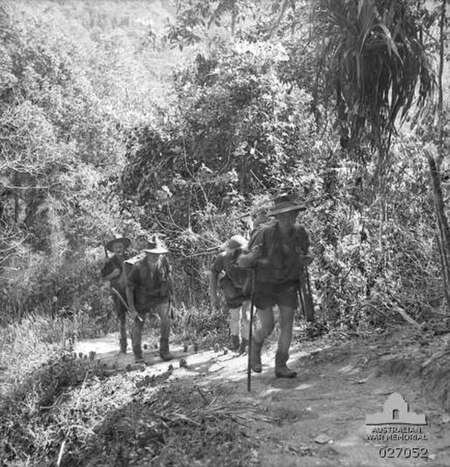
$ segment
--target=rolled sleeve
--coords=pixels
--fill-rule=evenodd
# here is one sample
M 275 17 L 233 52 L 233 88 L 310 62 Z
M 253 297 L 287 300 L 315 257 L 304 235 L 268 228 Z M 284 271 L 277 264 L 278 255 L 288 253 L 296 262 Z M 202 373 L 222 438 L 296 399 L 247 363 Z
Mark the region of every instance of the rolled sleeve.
M 302 249 L 304 254 L 308 254 L 310 246 L 310 241 L 309 236 L 306 230 L 303 226 L 299 226 L 297 232 L 301 249 Z
M 264 256 L 265 238 L 264 230 L 260 230 L 262 231 L 257 232 L 254 237 L 250 239 L 249 246 L 249 255 L 253 263 L 254 263 Z

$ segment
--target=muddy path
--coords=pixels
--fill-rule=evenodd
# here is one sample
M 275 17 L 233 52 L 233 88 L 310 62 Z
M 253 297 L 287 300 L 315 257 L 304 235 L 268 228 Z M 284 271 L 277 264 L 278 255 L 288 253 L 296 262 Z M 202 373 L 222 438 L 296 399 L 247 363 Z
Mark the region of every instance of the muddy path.
M 421 389 L 421 380 L 398 375 L 385 374 L 379 364 L 386 356 L 386 351 L 376 339 L 355 339 L 345 342 L 330 343 L 327 339 L 296 343 L 291 350 L 289 365 L 299 371 L 298 377 L 291 380 L 275 379 L 273 368 L 276 344 L 273 340 L 269 342 L 263 354 L 263 373 L 252 376 L 252 391 L 247 392 L 247 355 L 239 356 L 222 349 L 201 349 L 197 352 L 190 346 L 185 353 L 182 344 L 173 346 L 177 358 L 170 363 L 161 361 L 150 337 L 144 355 L 148 363 L 144 366 L 134 366 L 131 351 L 125 356 L 117 357 L 117 336 L 110 335 L 105 337 L 77 343 L 75 352 L 93 353 L 113 371 L 137 371 L 151 379 L 166 373 L 170 365 L 173 370 L 168 381 L 193 381 L 200 386 L 222 385 L 227 387 L 230 403 L 248 404 L 267 416 L 268 421 L 253 421 L 248 425 L 249 435 L 256 444 L 252 463 L 263 466 L 424 466 L 450 466 L 450 416 Z M 399 393 L 409 405 L 409 411 L 426 415 L 427 425 L 414 428 L 417 437 L 426 439 L 402 441 L 395 440 L 382 439 L 370 440 L 366 439 L 374 427 L 366 425 L 366 416 L 383 411 L 384 404 L 392 393 Z M 391 430 L 410 425 L 392 425 Z

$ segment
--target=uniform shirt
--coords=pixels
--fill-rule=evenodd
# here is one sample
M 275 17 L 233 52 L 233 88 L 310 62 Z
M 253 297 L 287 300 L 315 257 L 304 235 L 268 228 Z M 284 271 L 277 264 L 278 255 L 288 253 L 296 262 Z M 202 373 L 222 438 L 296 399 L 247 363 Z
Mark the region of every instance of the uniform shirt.
M 120 275 L 111 279 L 110 278 L 110 283 L 112 287 L 113 287 L 121 293 L 125 291 L 126 284 L 126 280 L 124 267 L 122 262 L 115 254 L 109 258 L 104 265 L 101 270 L 102 277 L 105 277 L 112 273 L 116 269 L 120 269 Z M 127 260 L 127 255 L 124 255 L 124 260 Z
M 173 292 L 173 287 L 171 273 L 171 269 L 167 258 L 161 256 L 160 264 L 155 267 L 152 271 L 145 258 L 137 262 L 132 268 L 127 278 L 127 285 L 132 294 L 134 292 L 135 305 L 137 310 L 147 307 L 149 303 L 162 302 L 166 301 L 169 297 L 169 293 Z
M 300 265 L 298 259 L 299 255 L 307 254 L 309 247 L 309 237 L 304 227 L 297 224 L 294 225 L 290 234 L 283 242 L 277 220 L 270 223 L 261 225 L 253 234 L 249 243 L 249 248 L 253 257 L 256 261 L 256 281 L 280 284 L 296 280 L 298 280 L 300 271 Z
M 234 287 L 238 289 L 242 288 L 246 282 L 248 276 L 248 272 L 237 267 L 235 263 L 237 257 L 240 253 L 240 250 L 236 250 L 232 252 L 227 251 L 220 253 L 216 258 L 211 268 L 212 272 L 218 275 L 223 271 Z

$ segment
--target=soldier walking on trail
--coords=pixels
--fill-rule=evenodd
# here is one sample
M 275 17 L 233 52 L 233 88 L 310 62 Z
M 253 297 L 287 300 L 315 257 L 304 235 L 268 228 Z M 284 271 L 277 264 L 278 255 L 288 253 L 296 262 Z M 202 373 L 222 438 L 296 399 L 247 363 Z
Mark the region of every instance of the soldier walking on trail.
M 163 360 L 170 360 L 174 357 L 169 353 L 170 315 L 170 305 L 174 297 L 174 290 L 170 265 L 165 255 L 168 251 L 155 236 L 143 250 L 145 257 L 134 264 L 127 278 L 127 295 L 131 313 L 134 319 L 132 330 L 132 345 L 136 362 L 144 362 L 141 345 L 142 333 L 146 313 L 158 313 L 161 321 L 160 355 Z
M 236 262 L 239 256 L 246 248 L 248 241 L 240 235 L 235 235 L 228 240 L 225 245 L 225 251 L 221 252 L 214 260 L 210 273 L 210 295 L 212 306 L 217 309 L 219 305 L 217 291 L 217 285 L 219 284 L 225 299 L 226 304 L 229 309 L 230 315 L 231 350 L 244 353 L 248 344 L 249 328 L 249 314 L 250 308 L 249 291 L 244 290 L 249 283 L 250 277 L 248 271 L 243 270 L 237 266 Z
M 129 239 L 124 237 L 116 237 L 107 243 L 105 247 L 108 251 L 113 252 L 113 256 L 108 259 L 101 270 L 102 277 L 106 280 L 110 282 L 113 302 L 116 314 L 119 322 L 120 348 L 120 353 L 126 353 L 127 347 L 126 322 L 126 315 L 127 311 L 126 302 L 126 274 L 124 265 L 124 261 L 128 258 L 127 251 L 131 243 Z
M 249 253 L 240 257 L 239 265 L 243 267 L 255 267 L 255 280 L 254 301 L 260 321 L 253 334 L 251 361 L 251 367 L 253 371 L 258 373 L 262 371 L 261 358 L 261 352 L 264 341 L 272 332 L 274 328 L 274 318 L 273 307 L 278 304 L 280 320 L 280 332 L 275 362 L 275 371 L 276 377 L 289 378 L 295 377 L 297 373 L 287 367 L 292 334 L 294 311 L 297 305 L 297 294 L 299 287 L 299 275 L 301 266 L 310 264 L 313 258 L 309 253 L 309 237 L 304 227 L 295 223 L 299 211 L 303 211 L 307 207 L 297 204 L 288 194 L 275 198 L 273 207 L 269 210 L 268 215 L 276 218 L 269 223 L 260 225 L 253 234 L 249 243 Z
M 132 255 L 129 255 L 129 258 L 124 262 L 125 266 L 126 275 L 127 277 L 134 265 L 145 257 L 144 249 L 148 247 L 150 241 L 149 236 L 145 234 L 142 234 L 137 237 L 135 242 L 136 246 L 136 251 L 134 251 Z

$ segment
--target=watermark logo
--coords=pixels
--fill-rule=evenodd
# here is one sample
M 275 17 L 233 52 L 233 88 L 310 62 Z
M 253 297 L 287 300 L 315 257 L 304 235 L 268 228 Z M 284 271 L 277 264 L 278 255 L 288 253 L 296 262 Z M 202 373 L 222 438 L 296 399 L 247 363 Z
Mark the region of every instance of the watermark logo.
M 428 440 L 428 434 L 426 430 L 427 424 L 426 416 L 409 410 L 408 404 L 399 393 L 393 393 L 388 398 L 384 404 L 383 411 L 366 416 L 366 440 L 373 441 L 378 448 L 378 454 L 380 458 L 392 459 L 396 458 L 411 459 L 427 459 L 429 455 L 428 447 L 423 446 L 423 442 Z M 396 446 L 397 442 L 404 443 L 415 443 L 401 446 Z
M 427 425 L 426 416 L 423 414 L 418 414 L 409 410 L 408 404 L 399 393 L 392 393 L 384 404 L 383 411 L 366 416 L 366 425 L 368 429 L 366 432 L 366 439 L 370 441 L 411 441 L 428 440 L 428 435 L 424 429 Z
M 398 424 L 427 425 L 425 414 L 418 414 L 409 410 L 408 404 L 399 393 L 392 393 L 385 403 L 383 411 L 381 412 L 366 416 L 366 425 Z

